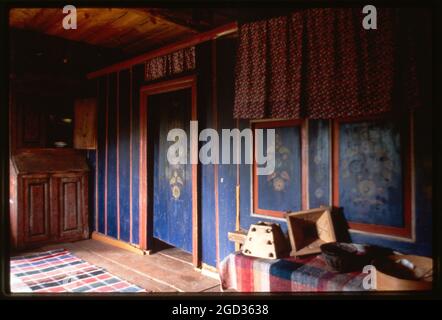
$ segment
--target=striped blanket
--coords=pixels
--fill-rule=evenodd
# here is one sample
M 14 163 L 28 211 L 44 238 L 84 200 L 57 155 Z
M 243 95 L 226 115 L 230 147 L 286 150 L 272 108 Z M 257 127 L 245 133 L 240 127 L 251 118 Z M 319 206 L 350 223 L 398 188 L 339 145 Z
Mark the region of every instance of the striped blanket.
M 31 254 L 31 255 L 12 257 L 10 263 L 11 287 L 11 292 L 15 293 L 30 292 L 42 292 L 46 293 L 71 292 L 145 292 L 145 290 L 139 287 L 117 277 L 109 273 L 104 269 L 91 264 L 78 258 L 65 249 L 58 249 L 50 251 Z
M 234 289 L 241 292 L 316 292 L 339 291 L 363 291 L 362 283 L 366 274 L 356 272 L 339 274 L 333 271 L 329 268 L 321 255 L 310 256 L 301 258 L 289 258 L 274 260 L 263 259 L 246 256 L 238 252 L 229 255 L 220 263 L 220 273 L 222 289 Z

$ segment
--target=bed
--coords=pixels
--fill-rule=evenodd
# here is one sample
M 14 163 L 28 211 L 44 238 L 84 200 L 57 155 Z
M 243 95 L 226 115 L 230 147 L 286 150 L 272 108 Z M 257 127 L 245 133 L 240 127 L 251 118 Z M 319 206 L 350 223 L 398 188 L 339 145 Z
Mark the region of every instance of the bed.
M 223 290 L 232 289 L 242 292 L 307 292 L 366 291 L 363 286 L 363 281 L 367 274 L 361 272 L 341 273 L 335 272 L 328 267 L 324 259 L 320 254 L 294 258 L 294 257 L 272 260 L 268 259 L 256 258 L 244 255 L 240 252 L 236 252 L 228 255 L 220 264 L 220 272 L 221 286 Z

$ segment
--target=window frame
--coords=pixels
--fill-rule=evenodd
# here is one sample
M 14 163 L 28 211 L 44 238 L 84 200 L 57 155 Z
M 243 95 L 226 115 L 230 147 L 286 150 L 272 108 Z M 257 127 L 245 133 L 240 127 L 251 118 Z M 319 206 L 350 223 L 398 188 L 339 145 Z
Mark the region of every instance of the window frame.
M 308 209 L 308 193 L 307 195 L 308 187 L 307 183 L 308 173 L 308 161 L 307 126 L 307 121 L 302 119 L 290 120 L 281 120 L 266 119 L 262 120 L 254 120 L 250 122 L 250 124 L 253 134 L 253 159 L 251 171 L 251 216 L 260 217 L 271 219 L 280 219 L 285 221 L 286 213 L 288 212 L 273 210 L 259 208 L 258 176 L 256 174 L 256 168 L 255 149 L 256 145 L 255 140 L 255 129 L 267 129 L 283 127 L 290 127 L 295 126 L 299 127 L 300 137 L 299 141 L 300 143 L 300 147 L 301 185 L 300 187 L 301 191 L 301 210 L 305 210 Z
M 331 168 L 332 174 L 332 205 L 336 208 L 340 207 L 339 179 L 340 179 L 339 165 L 340 157 L 340 141 L 339 137 L 341 124 L 350 123 L 372 121 L 398 121 L 400 133 L 401 151 L 403 189 L 402 193 L 403 197 L 403 215 L 404 223 L 403 227 L 397 227 L 379 224 L 373 224 L 347 221 L 348 226 L 350 231 L 360 232 L 380 235 L 392 237 L 398 237 L 403 239 L 414 240 L 413 223 L 414 214 L 413 212 L 414 202 L 412 182 L 414 174 L 413 169 L 413 120 L 412 116 L 407 116 L 406 120 L 397 120 L 391 115 L 382 115 L 378 116 L 369 116 L 363 117 L 341 118 L 332 121 L 332 164 Z

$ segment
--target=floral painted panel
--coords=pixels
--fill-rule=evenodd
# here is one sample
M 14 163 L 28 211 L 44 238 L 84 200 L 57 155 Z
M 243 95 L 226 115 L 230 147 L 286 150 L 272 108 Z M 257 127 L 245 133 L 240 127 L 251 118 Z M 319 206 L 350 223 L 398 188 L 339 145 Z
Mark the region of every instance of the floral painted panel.
M 258 208 L 264 210 L 268 210 L 285 212 L 290 211 L 299 211 L 301 208 L 301 157 L 300 134 L 300 130 L 299 126 L 292 126 L 288 127 L 275 127 L 275 169 L 273 174 L 258 176 L 258 196 Z M 266 136 L 264 130 L 264 137 Z
M 339 134 L 340 143 L 339 158 L 339 203 L 344 210 L 344 214 L 349 221 L 354 222 L 400 227 L 404 225 L 403 204 L 403 190 L 400 131 L 398 126 L 388 121 L 368 121 L 353 123 L 341 123 Z

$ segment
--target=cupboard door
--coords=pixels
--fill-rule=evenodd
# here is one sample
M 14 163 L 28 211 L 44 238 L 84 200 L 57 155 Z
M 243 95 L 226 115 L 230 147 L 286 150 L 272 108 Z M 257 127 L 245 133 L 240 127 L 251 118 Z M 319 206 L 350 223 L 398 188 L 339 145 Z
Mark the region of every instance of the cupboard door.
M 46 118 L 43 111 L 42 111 L 46 104 L 42 99 L 28 96 L 21 96 L 23 97 L 18 97 L 16 102 L 17 106 L 16 125 L 13 130 L 16 132 L 16 148 L 21 148 L 44 147 L 46 144 Z
M 74 148 L 79 149 L 96 149 L 96 130 L 97 114 L 96 99 L 92 98 L 86 99 L 79 99 L 75 101 L 74 110 Z
M 85 192 L 87 189 L 87 181 L 84 174 L 69 174 L 69 175 L 54 177 L 54 185 L 56 185 L 58 190 L 58 204 L 59 234 L 59 238 L 65 240 L 72 239 L 70 240 L 79 239 L 87 236 L 88 231 L 87 224 L 88 223 L 86 215 L 87 205 L 87 196 Z
M 25 243 L 32 243 L 46 241 L 51 238 L 51 216 L 50 193 L 50 180 L 49 176 L 41 175 L 42 176 L 28 177 L 23 177 L 23 198 L 24 220 L 24 230 L 23 234 Z

